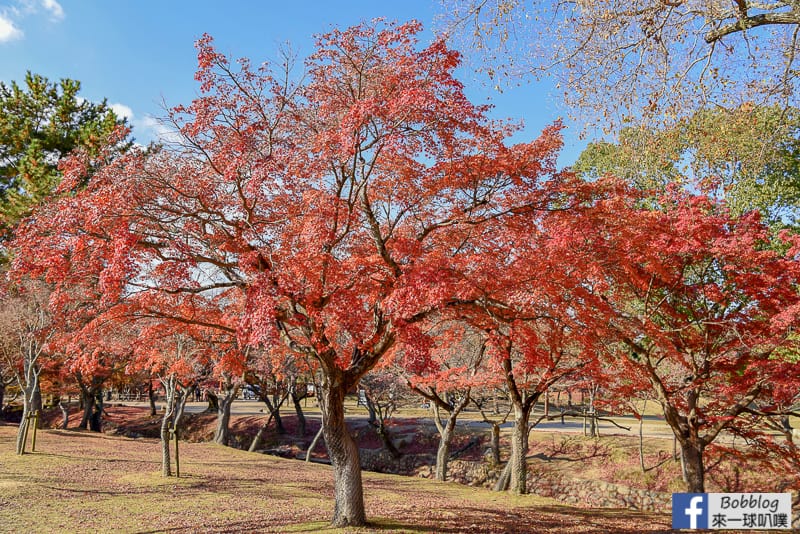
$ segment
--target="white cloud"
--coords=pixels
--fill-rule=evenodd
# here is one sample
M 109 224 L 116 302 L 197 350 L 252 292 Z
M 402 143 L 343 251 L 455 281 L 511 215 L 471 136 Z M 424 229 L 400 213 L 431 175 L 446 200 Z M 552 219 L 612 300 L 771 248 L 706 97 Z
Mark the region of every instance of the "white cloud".
M 119 118 L 127 119 L 129 125 L 133 126 L 133 134 L 137 139 L 146 143 L 153 141 L 164 143 L 174 143 L 180 141 L 180 136 L 167 124 L 157 118 L 147 114 L 143 117 L 138 117 L 129 106 L 121 103 L 112 103 L 109 106 Z
M 11 41 L 17 39 L 21 39 L 24 35 L 23 31 L 16 25 L 24 18 L 34 17 L 43 13 L 48 14 L 51 22 L 59 22 L 66 16 L 63 8 L 57 0 L 18 0 L 10 5 L 3 7 L 0 11 L 0 43 Z
M 179 137 L 176 133 L 161 121 L 153 116 L 147 115 L 140 119 L 134 112 L 131 107 L 122 103 L 117 102 L 107 105 L 119 119 L 126 119 L 129 126 L 133 126 L 133 134 L 137 141 L 142 141 L 146 144 L 134 143 L 143 148 L 151 141 L 169 143 L 177 141 Z M 81 97 L 76 97 L 79 104 L 86 100 Z
M 130 107 L 120 103 L 114 103 L 109 105 L 112 111 L 120 118 L 126 118 L 129 122 L 133 120 L 134 116 L 133 110 Z
M 20 29 L 16 27 L 10 19 L 1 14 L 0 15 L 0 43 L 22 38 L 24 34 Z
M 155 140 L 165 143 L 175 143 L 181 140 L 179 134 L 172 128 L 163 122 L 153 116 L 147 115 L 143 119 L 133 120 L 132 123 L 135 127 L 134 136 L 138 130 L 143 137 L 151 137 Z
M 44 9 L 49 12 L 52 19 L 57 21 L 64 19 L 64 11 L 61 5 L 55 0 L 41 0 L 41 4 Z

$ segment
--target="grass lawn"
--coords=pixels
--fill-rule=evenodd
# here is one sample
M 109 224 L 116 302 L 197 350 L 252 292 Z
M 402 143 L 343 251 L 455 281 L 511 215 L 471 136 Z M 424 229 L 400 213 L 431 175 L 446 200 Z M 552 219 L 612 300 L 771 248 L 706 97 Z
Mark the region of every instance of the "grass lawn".
M 181 443 L 181 479 L 160 477 L 159 441 L 148 439 L 136 439 L 83 432 L 46 430 L 38 433 L 36 453 L 18 456 L 13 453 L 14 425 L 0 425 L 0 531 L 14 532 L 344 532 L 326 527 L 333 508 L 331 467 L 245 452 L 206 443 Z M 365 499 L 371 526 L 346 532 L 554 532 L 669 532 L 670 519 L 667 515 L 637 513 L 624 510 L 592 510 L 569 507 L 541 497 L 499 494 L 483 489 L 407 477 L 364 473 Z

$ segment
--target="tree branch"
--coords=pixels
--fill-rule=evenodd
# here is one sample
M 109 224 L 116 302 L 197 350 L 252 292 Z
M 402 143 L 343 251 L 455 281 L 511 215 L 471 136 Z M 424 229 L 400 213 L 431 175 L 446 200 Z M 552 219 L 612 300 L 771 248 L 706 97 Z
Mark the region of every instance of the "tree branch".
M 800 25 L 800 18 L 794 13 L 765 13 L 742 18 L 729 24 L 724 25 L 714 30 L 707 32 L 704 37 L 706 43 L 712 43 L 727 35 L 753 28 L 766 25 Z

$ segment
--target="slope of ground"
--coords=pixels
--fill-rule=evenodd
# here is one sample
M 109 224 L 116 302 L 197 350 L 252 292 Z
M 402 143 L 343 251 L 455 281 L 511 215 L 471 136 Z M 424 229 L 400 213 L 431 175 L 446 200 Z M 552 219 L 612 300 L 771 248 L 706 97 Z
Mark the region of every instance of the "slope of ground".
M 244 452 L 207 443 L 180 443 L 182 479 L 160 477 L 159 444 L 156 440 L 70 431 L 45 430 L 38 433 L 36 453 L 17 456 L 12 453 L 16 427 L 0 425 L 0 526 L 8 532 L 155 532 L 172 531 L 205 532 L 324 532 L 333 507 L 332 477 L 329 467 Z M 498 494 L 482 489 L 405 477 L 364 473 L 367 512 L 372 525 L 352 532 L 668 532 L 668 516 L 616 510 L 587 510 L 568 507 L 540 497 Z

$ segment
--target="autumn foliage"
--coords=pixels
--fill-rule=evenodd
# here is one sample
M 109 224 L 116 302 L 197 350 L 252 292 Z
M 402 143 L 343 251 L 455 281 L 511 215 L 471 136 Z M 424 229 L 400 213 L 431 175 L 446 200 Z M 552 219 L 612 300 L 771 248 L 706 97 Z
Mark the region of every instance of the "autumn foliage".
M 174 146 L 129 151 L 95 170 L 86 188 L 42 206 L 19 229 L 14 266 L 16 276 L 44 279 L 53 289 L 51 304 L 79 347 L 63 342 L 65 353 L 125 355 L 126 345 L 108 341 L 107 325 L 128 325 L 135 349 L 128 366 L 196 381 L 211 371 L 233 392 L 249 371 L 285 375 L 319 368 L 324 434 L 335 478 L 334 525 L 362 525 L 366 520 L 357 447 L 345 426 L 343 401 L 364 375 L 377 366 L 397 365 L 421 388 L 452 380 L 468 390 L 478 378 L 509 390 L 516 414 L 514 490 L 525 493 L 528 416 L 539 396 L 558 380 L 601 368 L 600 355 L 612 358 L 630 391 L 657 383 L 660 402 L 681 443 L 708 444 L 740 414 L 787 405 L 793 386 L 783 354 L 794 347 L 790 332 L 798 312 L 796 243 L 787 236 L 786 255 L 775 252 L 755 214 L 732 220 L 714 200 L 676 192 L 656 209 L 644 209 L 645 200 L 610 178 L 587 184 L 555 165 L 562 125 L 552 124 L 537 140 L 511 145 L 512 124 L 488 119 L 488 107 L 471 104 L 454 74 L 460 56 L 439 40 L 422 49 L 416 41 L 421 25 L 375 23 L 324 34 L 305 64 L 306 77 L 295 77 L 288 64 L 252 66 L 248 61 L 230 62 L 206 35 L 198 43 L 200 97 L 170 113 L 182 141 Z M 481 358 L 465 364 L 434 336 L 436 321 L 447 322 L 454 345 L 471 336 Z M 179 333 L 196 349 L 170 360 L 172 342 Z M 80 179 L 81 164 L 65 161 L 65 183 Z
M 592 312 L 594 335 L 606 341 L 605 354 L 625 380 L 617 381 L 619 393 L 629 396 L 637 391 L 648 391 L 661 404 L 665 418 L 683 449 L 684 475 L 690 491 L 704 491 L 703 450 L 724 432 L 752 438 L 789 411 L 797 399 L 796 353 L 799 341 L 793 332 L 800 312 L 798 237 L 785 232 L 777 242 L 770 241 L 769 229 L 755 212 L 733 219 L 723 204 L 703 195 L 693 195 L 673 187 L 658 199 L 658 210 L 635 208 L 626 212 L 620 206 L 602 226 L 602 244 L 608 258 L 591 279 Z

